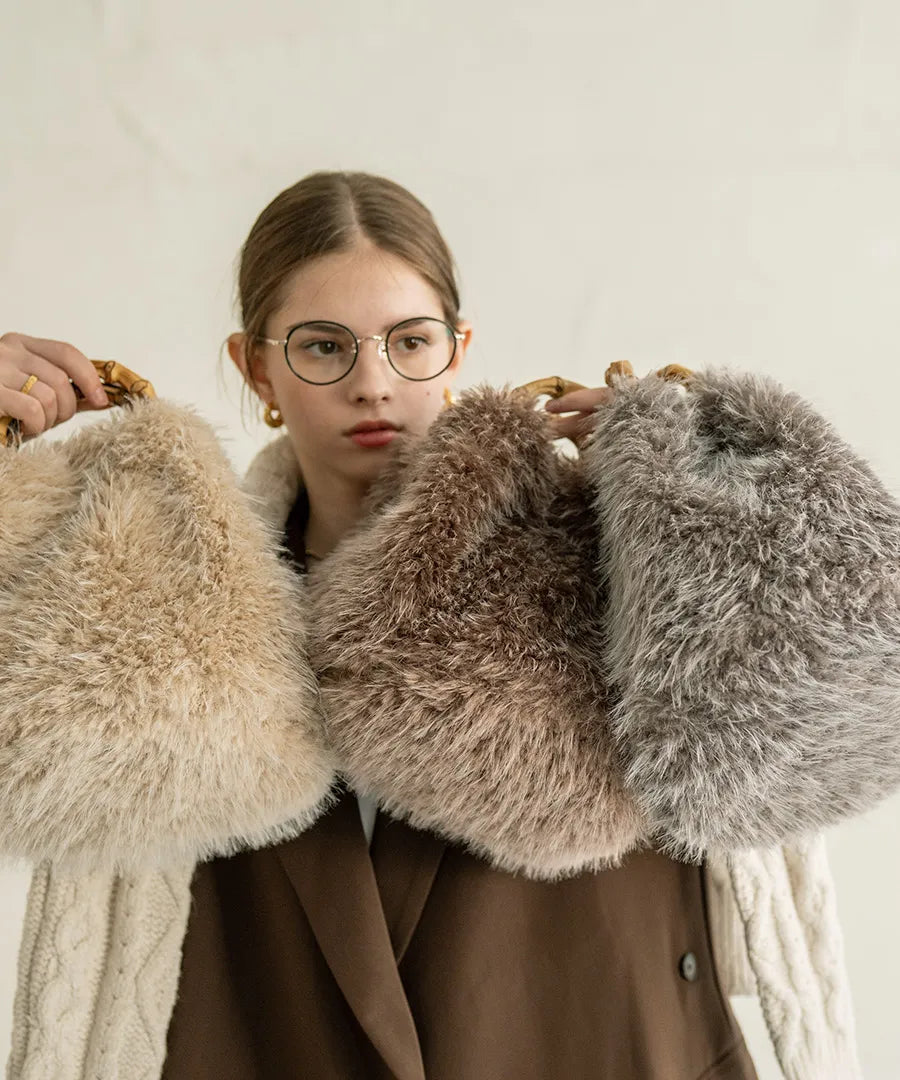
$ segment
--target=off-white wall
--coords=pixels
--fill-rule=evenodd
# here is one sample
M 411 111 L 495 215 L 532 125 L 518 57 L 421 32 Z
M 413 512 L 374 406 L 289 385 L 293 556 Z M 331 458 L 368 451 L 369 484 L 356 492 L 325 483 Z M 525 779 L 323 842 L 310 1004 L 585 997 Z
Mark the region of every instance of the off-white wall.
M 312 2 L 201 3 L 177 0 L 3 0 L 0 42 L 0 328 L 71 340 L 93 357 L 115 358 L 150 378 L 161 395 L 198 406 L 222 431 L 235 464 L 243 469 L 269 429 L 240 427 L 236 377 L 223 395 L 215 376 L 218 346 L 231 328 L 232 261 L 255 215 L 281 188 L 317 168 L 358 168 L 389 175 L 419 195 L 434 211 L 462 270 L 463 312 L 477 329 L 463 383 L 515 381 L 556 373 L 598 386 L 610 361 L 629 358 L 640 374 L 668 362 L 730 365 L 772 373 L 813 400 L 900 493 L 900 438 L 895 417 L 900 384 L 900 9 L 895 0 L 656 0 L 498 3 Z M 900 934 L 899 798 L 830 833 L 830 843 L 867 1080 L 900 1078 L 897 1020 Z M 3 874 L 0 952 L 0 1042 L 6 1051 L 26 874 Z M 757 1009 L 737 1004 L 763 1080 L 777 1077 Z

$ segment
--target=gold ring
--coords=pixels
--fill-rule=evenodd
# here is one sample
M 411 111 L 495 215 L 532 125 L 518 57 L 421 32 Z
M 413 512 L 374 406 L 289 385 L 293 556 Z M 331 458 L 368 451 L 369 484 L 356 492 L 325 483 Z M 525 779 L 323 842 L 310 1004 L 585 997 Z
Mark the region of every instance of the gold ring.
M 31 373 L 19 392 L 28 394 L 33 386 L 38 380 L 37 376 Z

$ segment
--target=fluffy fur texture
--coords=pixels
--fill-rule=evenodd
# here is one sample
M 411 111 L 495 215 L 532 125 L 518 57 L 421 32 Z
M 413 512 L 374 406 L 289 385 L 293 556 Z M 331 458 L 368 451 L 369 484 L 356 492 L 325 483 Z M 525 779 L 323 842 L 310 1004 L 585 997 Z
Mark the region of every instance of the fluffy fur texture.
M 616 401 L 599 411 L 597 426 L 582 459 L 594 482 L 599 531 L 603 538 L 598 573 L 610 582 L 606 665 L 618 696 L 611 716 L 629 787 L 653 823 L 659 844 L 680 858 L 783 841 L 869 809 L 900 786 L 900 509 L 876 476 L 809 404 L 768 377 L 721 371 L 699 372 L 689 393 L 651 376 L 638 380 L 615 377 Z
M 333 776 L 333 759 L 324 742 L 314 678 L 305 658 L 305 619 L 302 585 L 277 554 L 281 523 L 267 523 L 250 508 L 269 476 L 260 465 L 241 488 L 211 426 L 192 410 L 142 399 L 62 441 L 34 441 L 0 454 L 0 567 L 0 853 L 33 859 L 48 858 L 69 870 L 166 866 L 278 841 L 300 832 L 321 810 Z
M 192 861 L 169 870 L 139 870 L 120 878 L 101 870 L 72 875 L 50 861 L 36 867 L 26 907 L 14 1010 L 9 1080 L 112 1080 L 160 1077 L 163 1069 L 167 1028 L 177 990 L 183 936 L 189 911 Z M 852 1012 L 836 920 L 835 901 L 822 840 L 770 852 L 743 852 L 708 862 L 710 928 L 717 974 L 725 994 L 758 992 L 780 1064 L 789 1080 L 852 1080 L 860 1075 L 852 1035 Z M 245 476 L 246 493 L 255 510 L 280 533 L 297 492 L 299 469 L 288 435 L 283 433 L 258 451 Z M 64 465 L 65 458 L 37 462 L 22 457 L 16 506 L 28 507 L 18 522 L 39 543 L 44 527 L 36 529 L 33 481 L 35 464 L 51 479 L 40 499 L 52 519 L 54 499 L 65 494 L 67 484 L 52 484 L 54 464 Z M 250 642 L 239 660 L 244 667 L 271 664 L 264 636 Z M 275 570 L 261 588 L 288 599 L 275 562 L 256 550 L 261 573 Z M 244 792 L 223 785 L 245 782 L 238 769 L 222 775 L 222 804 L 227 810 Z M 1 520 L 0 540 L 6 544 L 2 567 L 10 568 L 10 534 Z M 746 921 L 742 923 L 730 891 L 733 887 Z M 219 472 L 219 458 L 213 454 L 213 484 Z M 249 572 L 246 566 L 233 563 L 240 577 Z M 68 505 L 63 498 L 55 510 L 65 514 Z M 14 558 L 20 562 L 25 551 L 15 547 Z
M 371 492 L 363 520 L 310 576 L 310 659 L 319 679 L 330 739 L 354 788 L 375 798 L 391 814 L 465 844 L 501 868 L 551 880 L 584 869 L 617 865 L 643 834 L 641 815 L 622 787 L 608 728 L 605 684 L 598 666 L 603 640 L 603 582 L 598 575 L 590 492 L 578 465 L 555 451 L 546 418 L 534 410 L 534 400 L 480 386 L 438 417 L 422 439 L 399 452 Z

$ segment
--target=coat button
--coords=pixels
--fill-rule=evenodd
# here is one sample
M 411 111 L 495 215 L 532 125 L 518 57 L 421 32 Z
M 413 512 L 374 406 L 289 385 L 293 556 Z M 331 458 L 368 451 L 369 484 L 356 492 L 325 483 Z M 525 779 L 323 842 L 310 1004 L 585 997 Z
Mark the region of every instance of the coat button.
M 679 973 L 686 981 L 696 981 L 698 974 L 698 966 L 696 957 L 693 952 L 687 952 L 679 959 Z

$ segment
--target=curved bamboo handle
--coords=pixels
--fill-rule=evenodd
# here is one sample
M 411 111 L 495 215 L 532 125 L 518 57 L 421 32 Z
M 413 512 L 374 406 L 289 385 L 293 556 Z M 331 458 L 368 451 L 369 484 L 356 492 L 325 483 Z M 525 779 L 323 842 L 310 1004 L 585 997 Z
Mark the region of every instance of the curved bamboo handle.
M 521 393 L 536 397 L 546 395 L 554 399 L 560 397 L 564 394 L 575 390 L 586 389 L 585 385 L 557 376 L 550 376 L 532 381 L 516 388 L 514 392 Z
M 677 364 L 670 364 L 656 370 L 655 374 L 666 381 L 680 382 L 684 386 L 688 386 L 693 375 L 692 370 Z M 611 377 L 614 374 L 624 375 L 635 378 L 632 366 L 627 360 L 611 363 L 605 374 L 605 381 L 607 386 L 611 386 Z
M 554 399 L 572 391 L 587 388 L 582 384 L 557 376 L 550 376 L 531 381 L 517 388 L 515 392 L 521 392 L 535 397 L 546 395 Z M 690 369 L 676 364 L 669 364 L 657 370 L 655 374 L 667 381 L 676 381 L 687 386 L 693 373 Z M 632 365 L 627 360 L 611 363 L 605 374 L 606 385 L 611 386 L 611 375 L 616 374 L 635 377 Z
M 136 397 L 155 399 L 157 395 L 151 383 L 146 379 L 115 361 L 93 360 L 91 362 L 99 374 L 111 405 L 124 405 Z M 3 415 L 0 419 L 0 445 L 11 446 L 18 446 L 22 443 L 21 426 L 19 419 Z M 84 396 L 80 388 L 73 383 L 73 389 L 77 399 L 84 400 Z

